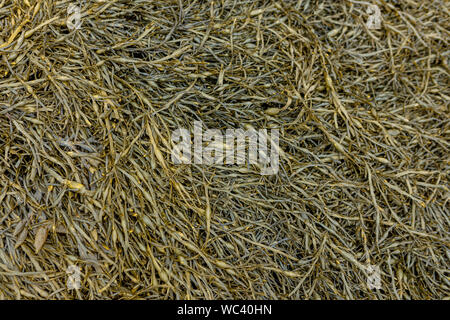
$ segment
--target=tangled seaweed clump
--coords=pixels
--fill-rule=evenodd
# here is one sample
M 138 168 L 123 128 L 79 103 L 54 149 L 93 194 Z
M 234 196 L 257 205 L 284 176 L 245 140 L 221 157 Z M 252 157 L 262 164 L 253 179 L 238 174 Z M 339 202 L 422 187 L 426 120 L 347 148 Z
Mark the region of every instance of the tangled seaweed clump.
M 3 0 L 0 5 L 0 299 L 449 299 L 449 266 L 449 8 L 449 1 L 333 1 L 279 1 L 89 0 L 83 1 Z M 179 128 L 193 129 L 193 121 L 202 121 L 205 127 L 220 130 L 239 128 L 279 129 L 279 173 L 263 177 L 257 164 L 227 165 L 173 164 L 171 133 Z M 69 270 L 79 270 L 80 288 L 68 289 Z M 371 266 L 379 267 L 379 289 L 372 288 L 369 281 Z M 79 5 L 81 24 L 66 24 L 78 16 L 68 13 L 69 4 Z M 367 11 L 370 4 L 380 10 L 382 22 L 366 24 L 376 11 Z

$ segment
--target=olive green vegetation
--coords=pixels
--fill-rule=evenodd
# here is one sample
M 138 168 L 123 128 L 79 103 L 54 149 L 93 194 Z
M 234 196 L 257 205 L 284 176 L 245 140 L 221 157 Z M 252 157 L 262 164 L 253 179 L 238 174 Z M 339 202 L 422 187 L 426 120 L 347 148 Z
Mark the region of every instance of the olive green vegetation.
M 130 0 L 95 1 L 1 0 L 0 5 L 0 299 L 449 299 L 449 196 L 449 1 L 335 1 L 277 1 L 229 0 L 204 1 Z M 171 160 L 171 133 L 178 128 L 192 129 L 194 120 L 201 120 L 206 128 L 277 128 L 280 132 L 280 170 L 276 175 L 262 176 L 256 165 L 175 165 Z M 67 26 L 67 7 L 72 3 L 81 5 L 81 29 L 71 31 Z M 380 30 L 367 28 L 368 4 L 377 4 L 383 19 Z M 66 269 L 73 264 L 81 269 L 81 289 L 68 290 Z M 367 282 L 370 264 L 381 268 L 381 289 L 370 289 Z

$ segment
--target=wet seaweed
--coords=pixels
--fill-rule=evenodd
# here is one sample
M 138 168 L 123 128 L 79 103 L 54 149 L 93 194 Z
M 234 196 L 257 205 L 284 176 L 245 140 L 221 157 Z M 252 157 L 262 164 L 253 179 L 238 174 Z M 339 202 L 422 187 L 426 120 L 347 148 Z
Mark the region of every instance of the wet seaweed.
M 135 0 L 90 1 L 2 0 L 0 10 L 0 299 L 440 299 L 449 298 L 449 67 L 449 1 L 313 1 L 268 1 L 232 0 L 209 1 Z M 194 120 L 201 120 L 205 127 L 223 130 L 230 128 L 276 128 L 280 130 L 280 172 L 264 177 L 256 165 L 231 166 L 175 165 L 171 162 L 171 133 L 179 127 L 192 129 Z M 74 31 L 67 27 L 67 7 L 72 3 L 81 6 L 82 27 Z M 369 289 L 367 265 L 379 265 L 381 272 L 381 289 Z M 73 265 L 81 269 L 81 287 L 75 291 L 67 288 L 68 268 Z M 383 17 L 380 29 L 368 28 L 369 5 L 377 5 Z

